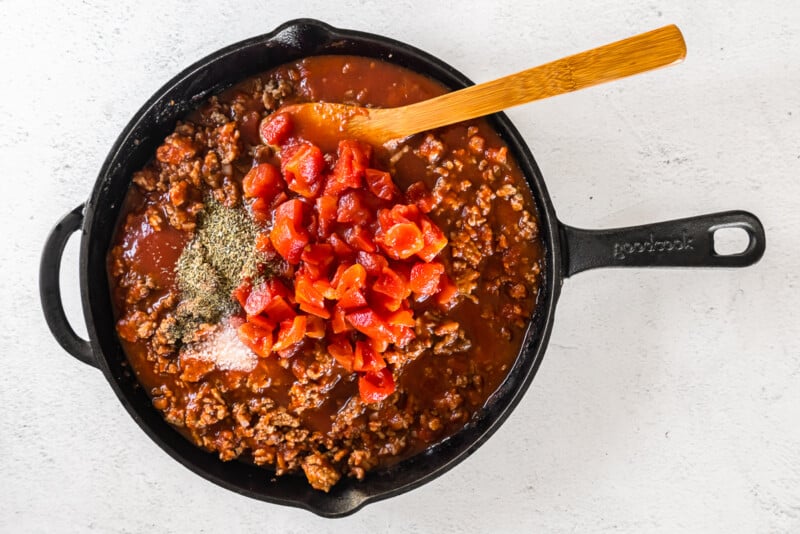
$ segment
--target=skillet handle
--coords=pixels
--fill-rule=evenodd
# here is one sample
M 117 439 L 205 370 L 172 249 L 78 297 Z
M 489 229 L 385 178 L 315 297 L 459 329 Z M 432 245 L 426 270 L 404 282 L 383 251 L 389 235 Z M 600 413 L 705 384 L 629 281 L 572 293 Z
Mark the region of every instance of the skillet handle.
M 563 248 L 566 252 L 563 271 L 567 277 L 585 270 L 606 267 L 744 267 L 756 263 L 763 255 L 765 248 L 765 232 L 762 224 L 753 214 L 743 211 L 729 211 L 634 227 L 597 230 L 580 229 L 561 224 L 560 231 Z M 739 253 L 725 255 L 716 253 L 714 249 L 714 232 L 724 228 L 741 228 L 747 233 L 749 240 L 747 247 Z
M 84 205 L 82 204 L 62 218 L 55 226 L 48 237 L 42 254 L 39 273 L 39 284 L 41 303 L 45 318 L 51 332 L 63 349 L 80 361 L 96 368 L 97 366 L 90 343 L 77 335 L 69 324 L 63 308 L 60 290 L 60 270 L 63 251 L 70 236 L 82 226 Z

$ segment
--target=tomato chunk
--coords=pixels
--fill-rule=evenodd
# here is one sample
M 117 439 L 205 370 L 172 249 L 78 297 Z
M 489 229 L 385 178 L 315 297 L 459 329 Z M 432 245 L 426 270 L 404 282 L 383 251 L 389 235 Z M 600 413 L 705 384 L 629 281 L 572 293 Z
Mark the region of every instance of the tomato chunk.
M 374 211 L 369 207 L 363 194 L 361 191 L 349 191 L 340 197 L 338 202 L 337 221 L 341 223 L 367 223 L 374 218 Z
M 306 230 L 302 226 L 304 204 L 296 199 L 290 199 L 276 208 L 274 225 L 270 235 L 270 239 L 276 251 L 290 264 L 298 264 L 305 245 L 309 242 L 309 236 Z
M 338 301 L 338 305 L 345 310 L 350 310 L 363 307 L 367 305 L 367 301 L 362 290 L 357 288 L 351 288 L 344 292 Z
M 232 297 L 244 308 L 247 299 L 251 290 L 251 284 L 250 280 L 246 278 L 240 283 L 238 287 L 234 289 L 232 293 Z
M 342 367 L 349 372 L 353 372 L 353 367 L 354 351 L 350 342 L 343 336 L 333 336 L 330 343 L 328 345 L 327 350 Z
M 263 328 L 251 322 L 246 322 L 238 327 L 237 332 L 239 339 L 255 353 L 261 357 L 267 357 L 272 353 L 273 347 L 273 335 L 272 331 Z
M 308 198 L 314 198 L 321 192 L 323 183 L 322 173 L 324 166 L 324 161 L 322 153 L 319 148 L 309 142 L 304 142 L 289 146 L 284 149 L 281 160 L 281 169 L 290 190 Z
M 404 326 L 413 328 L 416 324 L 414 319 L 413 312 L 409 309 L 400 309 L 389 314 L 386 319 L 387 324 L 391 326 Z
M 372 310 L 368 308 L 364 308 L 347 314 L 345 319 L 358 331 L 370 338 L 380 341 L 382 340 L 391 341 L 392 335 L 384 321 Z
M 338 304 L 334 306 L 332 319 L 331 323 L 331 327 L 334 334 L 338 334 L 352 330 L 352 326 L 346 321 L 346 311 Z
M 408 286 L 405 280 L 389 267 L 385 267 L 372 286 L 372 290 L 396 299 L 402 300 L 408 297 L 411 291 Z
M 263 313 L 267 315 L 269 319 L 277 323 L 294 318 L 296 315 L 294 308 L 289 304 L 285 298 L 280 296 L 274 296 L 269 302 L 263 310 Z
M 271 203 L 263 198 L 258 197 L 251 205 L 252 216 L 255 221 L 262 224 L 268 223 L 270 221 L 272 213 Z
M 327 277 L 327 274 L 335 258 L 333 248 L 331 245 L 323 243 L 324 244 L 312 244 L 307 246 L 301 255 L 301 258 L 307 268 L 311 266 L 315 267 L 315 274 L 314 278 L 318 279 L 324 276 Z
M 377 197 L 386 200 L 391 200 L 399 195 L 399 191 L 392 179 L 390 173 L 374 169 L 366 169 L 365 174 L 365 178 L 369 190 Z
M 391 372 L 388 368 L 384 368 L 379 371 L 367 373 L 359 377 L 359 392 L 362 399 L 368 403 L 375 403 L 380 402 L 393 393 L 395 389 L 395 383 Z
M 446 274 L 441 275 L 439 292 L 436 296 L 436 301 L 440 306 L 446 310 L 450 310 L 457 302 L 457 297 L 459 293 L 458 288 Z
M 325 194 L 338 196 L 348 189 L 358 189 L 362 187 L 365 170 L 369 165 L 372 152 L 371 146 L 355 140 L 343 140 L 339 142 L 337 153 L 337 159 L 332 173 L 325 186 Z
M 381 355 L 377 353 L 371 343 L 357 340 L 355 348 L 353 362 L 353 370 L 359 372 L 376 372 L 386 367 L 386 363 Z
M 417 255 L 426 262 L 431 262 L 448 243 L 447 239 L 437 225 L 430 220 L 427 216 L 422 215 L 420 219 L 420 225 L 424 242 L 423 248 L 417 252 Z
M 364 267 L 368 275 L 373 276 L 378 276 L 382 273 L 383 269 L 389 266 L 388 262 L 384 256 L 380 254 L 365 252 L 367 251 L 359 251 L 357 255 L 358 263 Z
M 325 336 L 325 324 L 323 318 L 316 316 L 306 316 L 306 336 L 315 339 L 323 339 Z
M 292 133 L 293 125 L 291 116 L 287 113 L 280 112 L 274 113 L 266 117 L 261 123 L 259 128 L 259 132 L 263 142 L 267 144 L 275 146 L 284 144 Z
M 256 236 L 255 245 L 255 249 L 259 252 L 268 256 L 274 256 L 276 252 L 271 242 L 269 232 L 261 232 Z
M 440 281 L 442 274 L 444 274 L 444 267 L 441 263 L 435 262 L 429 263 L 416 263 L 411 270 L 410 279 L 410 289 L 416 294 L 423 297 L 428 297 L 433 295 L 439 291 Z
M 306 332 L 307 320 L 306 316 L 299 315 L 292 319 L 286 320 L 280 323 L 280 328 L 277 339 L 273 346 L 274 351 L 281 351 L 302 340 Z
M 344 234 L 346 242 L 355 249 L 371 253 L 377 250 L 370 231 L 364 225 L 356 225 L 347 229 Z
M 425 246 L 424 238 L 422 233 L 417 225 L 411 222 L 406 222 L 396 224 L 387 229 L 377 240 L 384 252 L 391 257 L 395 259 L 406 259 L 423 250 Z
M 247 315 L 257 315 L 261 313 L 273 299 L 273 295 L 267 283 L 263 282 L 250 290 L 243 307 Z
M 362 289 L 366 287 L 367 274 L 365 268 L 361 265 L 356 263 L 347 267 L 340 266 L 331 283 L 339 294 L 342 295 L 347 291 L 351 289 Z
M 324 297 L 313 285 L 313 281 L 306 270 L 301 269 L 296 272 L 294 281 L 295 291 L 295 297 L 298 303 L 302 305 L 304 303 L 319 308 L 324 308 L 325 304 Z
M 243 193 L 246 198 L 252 198 L 257 197 L 262 198 L 266 201 L 272 200 L 278 193 L 284 189 L 285 184 L 279 170 L 274 166 L 268 163 L 261 163 L 250 169 L 243 179 L 242 184 Z
M 271 332 L 276 328 L 276 324 L 265 316 L 260 314 L 258 315 L 253 315 L 247 316 L 247 322 L 259 327 L 267 331 Z
M 319 237 L 324 238 L 330 235 L 333 229 L 333 226 L 336 221 L 338 208 L 338 201 L 335 196 L 327 195 L 322 195 L 316 199 L 316 206 L 318 217 L 318 233 Z

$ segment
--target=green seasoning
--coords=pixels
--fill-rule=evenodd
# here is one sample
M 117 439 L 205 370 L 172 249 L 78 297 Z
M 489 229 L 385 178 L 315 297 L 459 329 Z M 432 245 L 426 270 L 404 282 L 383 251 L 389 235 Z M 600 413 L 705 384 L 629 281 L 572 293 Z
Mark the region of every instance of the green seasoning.
M 198 226 L 194 239 L 185 248 L 176 265 L 176 277 L 182 300 L 178 306 L 174 336 L 188 342 L 201 324 L 215 324 L 224 316 L 237 311 L 238 305 L 232 298 L 231 293 L 245 277 L 255 278 L 258 273 L 258 266 L 261 256 L 255 249 L 254 242 L 258 231 L 245 210 L 241 208 L 228 208 L 213 200 L 207 200 L 204 211 L 198 216 Z

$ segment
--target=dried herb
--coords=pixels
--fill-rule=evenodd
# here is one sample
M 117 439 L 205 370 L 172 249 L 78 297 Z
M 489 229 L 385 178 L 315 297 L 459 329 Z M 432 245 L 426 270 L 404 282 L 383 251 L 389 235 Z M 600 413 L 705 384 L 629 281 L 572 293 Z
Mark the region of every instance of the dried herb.
M 202 324 L 215 324 L 223 317 L 237 311 L 238 305 L 232 298 L 231 293 L 245 277 L 256 278 L 261 257 L 254 247 L 257 229 L 243 208 L 229 208 L 211 199 L 206 202 L 204 210 L 198 215 L 198 225 L 194 238 L 185 248 L 176 265 L 176 281 L 181 294 L 173 334 L 186 342 Z

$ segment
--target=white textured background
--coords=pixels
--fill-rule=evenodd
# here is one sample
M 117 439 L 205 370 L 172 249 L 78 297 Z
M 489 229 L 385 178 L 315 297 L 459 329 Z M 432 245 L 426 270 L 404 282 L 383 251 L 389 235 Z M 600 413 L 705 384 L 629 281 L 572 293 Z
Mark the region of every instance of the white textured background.
M 384 532 L 391 529 L 412 532 L 800 532 L 800 288 L 800 4 L 796 2 L 615 2 L 601 1 L 415 2 L 245 1 L 185 2 L 40 2 L 0 0 L 0 366 L 0 532 Z M 102 161 L 121 128 L 152 93 L 184 66 L 217 49 L 302 15 L 402 39 L 441 57 L 479 82 L 671 22 L 683 29 L 690 53 L 684 65 L 517 109 L 509 113 L 529 142 L 544 173 L 561 219 L 575 226 L 629 225 L 733 208 L 750 209 L 765 222 L 768 240 L 766 256 L 757 266 L 742 270 L 621 270 L 588 272 L 566 282 L 549 351 L 532 387 L 510 419 L 483 448 L 451 472 L 416 491 L 368 507 L 352 517 L 333 521 L 240 497 L 192 475 L 153 444 L 124 411 L 101 374 L 71 359 L 50 337 L 39 309 L 36 276 L 41 245 L 55 220 L 87 198 Z M 79 324 L 76 244 L 68 246 L 63 278 L 71 315 Z

